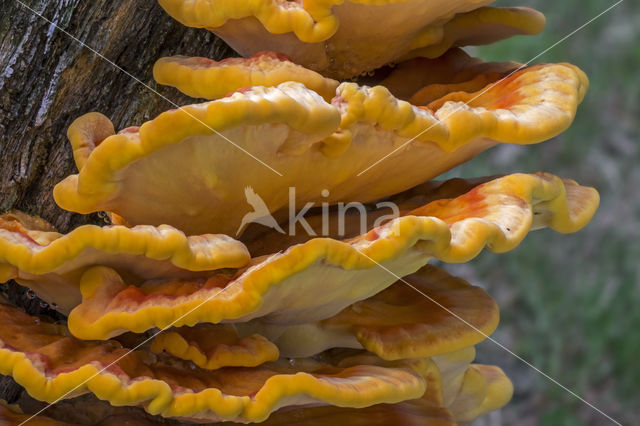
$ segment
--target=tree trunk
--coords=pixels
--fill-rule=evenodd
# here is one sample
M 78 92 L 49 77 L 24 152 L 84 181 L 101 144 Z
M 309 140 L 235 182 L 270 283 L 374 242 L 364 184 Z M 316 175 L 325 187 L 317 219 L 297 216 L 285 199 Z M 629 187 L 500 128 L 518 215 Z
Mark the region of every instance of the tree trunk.
M 232 51 L 220 40 L 206 30 L 187 29 L 172 19 L 152 0 L 91 1 L 69 0 L 52 1 L 38 0 L 0 0 L 0 212 L 16 209 L 43 217 L 63 232 L 85 223 L 104 223 L 98 215 L 83 216 L 61 210 L 52 199 L 52 187 L 68 175 L 77 172 L 66 136 L 66 129 L 75 118 L 90 111 L 100 111 L 111 119 L 117 129 L 139 124 L 174 106 L 153 91 L 157 91 L 179 105 L 194 103 L 173 89 L 156 85 L 152 78 L 152 66 L 159 57 L 180 54 L 218 59 L 232 55 Z M 25 290 L 13 283 L 3 288 L 6 297 L 32 314 L 55 314 L 41 306 L 38 300 L 25 297 Z M 0 398 L 14 400 L 20 392 L 9 378 L 0 376 Z M 151 88 L 146 87 L 126 73 L 132 74 Z

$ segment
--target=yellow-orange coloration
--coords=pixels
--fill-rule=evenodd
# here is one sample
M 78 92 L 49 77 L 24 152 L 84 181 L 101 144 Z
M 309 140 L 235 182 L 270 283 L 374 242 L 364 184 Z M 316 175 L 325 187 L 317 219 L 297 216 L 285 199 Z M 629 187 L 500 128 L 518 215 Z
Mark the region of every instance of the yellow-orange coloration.
M 531 229 L 547 226 L 560 232 L 575 232 L 588 222 L 597 209 L 599 198 L 595 189 L 580 186 L 574 182 L 543 174 L 530 175 L 516 174 L 490 181 L 479 186 L 474 191 L 482 196 L 475 203 L 483 206 L 485 198 L 493 204 L 481 215 L 469 214 L 469 203 L 465 195 L 442 202 L 434 202 L 424 207 L 428 215 L 417 211 L 388 222 L 375 230 L 377 238 L 368 238 L 367 234 L 343 241 L 329 238 L 316 238 L 288 248 L 283 252 L 254 259 L 246 270 L 240 271 L 233 277 L 219 275 L 205 280 L 156 280 L 134 288 L 109 268 L 93 268 L 82 277 L 83 302 L 71 312 L 68 325 L 76 337 L 87 339 L 105 339 L 127 331 L 142 332 L 154 327 L 193 325 L 199 322 L 244 322 L 258 318 L 267 323 L 286 325 L 305 323 L 329 318 L 356 301 L 368 298 L 383 290 L 401 277 L 413 273 L 433 258 L 451 262 L 467 262 L 486 247 L 495 252 L 503 252 L 515 248 Z M 392 273 L 380 274 L 378 262 Z M 460 211 L 460 221 L 452 222 L 449 217 L 456 214 Z
M 84 342 L 68 336 L 65 327 L 41 322 L 3 303 L 0 307 L 0 316 L 3 326 L 0 330 L 0 374 L 10 375 L 35 398 L 49 403 L 61 397 L 69 398 L 90 392 L 114 405 L 139 405 L 151 414 L 195 420 L 254 422 L 265 420 L 278 407 L 314 404 L 328 404 L 357 408 L 383 403 L 394 403 L 417 398 L 424 394 L 427 384 L 425 377 L 438 373 L 435 365 L 427 359 L 386 362 L 371 356 L 325 357 L 323 362 L 307 359 L 298 359 L 293 363 L 283 360 L 251 368 L 222 368 L 214 371 L 190 368 L 188 363 L 176 359 L 156 357 L 142 350 L 130 353 L 116 342 Z
M 202 277 L 204 272 L 227 268 L 237 268 L 246 265 L 250 258 L 247 249 L 242 243 L 224 235 L 210 235 L 189 236 L 170 226 L 137 226 L 133 228 L 122 226 L 108 226 L 102 227 L 91 225 L 82 226 L 65 235 L 55 232 L 53 228 L 41 219 L 18 212 L 11 212 L 0 217 L 0 283 L 13 279 L 30 288 L 49 303 L 55 303 L 57 308 L 66 313 L 80 302 L 79 282 L 82 274 L 90 267 L 96 264 L 105 265 L 113 268 L 133 282 L 138 282 L 161 277 Z
M 464 376 L 461 387 L 457 396 L 449 408 L 456 422 L 466 423 L 471 421 L 476 418 L 503 406 L 511 399 L 513 392 L 513 386 L 511 382 L 499 367 L 477 364 L 473 364 L 467 370 Z
M 332 347 L 344 347 L 363 348 L 385 359 L 417 358 L 444 354 L 477 344 L 482 341 L 496 329 L 499 319 L 498 308 L 494 300 L 481 288 L 472 286 L 461 279 L 451 276 L 441 269 L 428 265 L 416 273 L 408 276 L 368 299 L 355 303 L 335 316 L 316 323 L 289 327 L 282 331 L 276 329 L 280 334 L 274 341 L 280 349 L 282 355 L 287 357 L 310 356 Z
M 370 202 L 414 187 L 499 143 L 528 144 L 544 141 L 565 130 L 572 121 L 587 84 L 585 75 L 574 66 L 549 64 L 521 70 L 508 85 L 500 84 L 491 92 L 515 91 L 520 102 L 498 110 L 494 95 L 481 97 L 468 106 L 458 99 L 469 98 L 457 93 L 444 96 L 448 100 L 434 109 L 418 107 L 396 98 L 383 86 L 368 87 L 346 82 L 339 86 L 331 103 L 326 102 L 320 95 L 297 82 L 285 82 L 276 87 L 255 87 L 215 101 L 166 112 L 135 130 L 108 137 L 95 145 L 96 136 L 86 129 L 94 126 L 101 137 L 109 124 L 105 116 L 99 121 L 93 113 L 79 119 L 70 127 L 69 134 L 80 173 L 67 178 L 55 187 L 54 198 L 61 207 L 77 212 L 112 211 L 131 224 L 169 224 L 191 234 L 211 232 L 237 235 L 245 230 L 244 216 L 253 212 L 258 196 L 266 208 L 279 219 L 286 215 L 290 196 L 286 187 L 296 187 L 295 208 L 301 208 L 309 202 L 334 204 L 343 200 Z M 157 173 L 158 169 L 179 171 L 179 178 L 169 173 Z M 256 162 L 257 157 L 283 176 Z M 382 158 L 373 171 L 362 172 Z M 321 196 L 323 188 L 329 191 L 326 197 Z M 228 140 L 214 133 L 212 129 L 224 135 Z
M 597 190 L 546 173 L 524 174 L 434 182 L 428 180 L 496 145 L 540 143 L 559 134 L 570 125 L 589 85 L 586 75 L 572 64 L 488 63 L 471 57 L 458 47 L 486 44 L 517 35 L 540 33 L 546 21 L 533 9 L 485 7 L 491 0 L 157 0 L 166 11 L 183 24 L 213 31 L 246 58 L 211 59 L 175 56 L 158 59 L 152 71 L 157 82 L 210 101 L 169 110 L 142 124 L 117 131 L 108 117 L 94 111 L 75 120 L 67 132 L 78 171 L 55 186 L 53 196 L 58 205 L 76 213 L 106 212 L 113 226 L 82 226 L 63 236 L 43 219 L 12 210 L 0 216 L 0 283 L 14 279 L 66 315 L 67 325 L 27 315 L 0 298 L 0 374 L 12 377 L 32 397 L 47 404 L 65 400 L 46 417 L 24 414 L 38 409 L 22 395 L 19 406 L 0 401 L 0 425 L 26 422 L 46 426 L 65 424 L 136 425 L 197 423 L 323 426 L 328 424 L 364 426 L 464 424 L 505 405 L 513 395 L 513 385 L 499 367 L 474 363 L 476 346 L 496 329 L 500 316 L 496 302 L 483 290 L 426 263 L 433 259 L 455 263 L 469 261 L 485 249 L 500 253 L 514 249 L 531 230 L 547 227 L 566 234 L 586 226 L 600 204 Z
M 270 52 L 261 52 L 247 59 L 237 58 L 230 58 L 217 62 L 206 58 L 177 56 L 173 57 L 161 58 L 154 66 L 154 79 L 160 84 L 173 86 L 182 92 L 194 98 L 217 99 L 232 93 L 239 89 L 254 86 L 275 86 L 288 81 L 300 82 L 329 101 L 335 96 L 336 87 L 340 84 L 335 80 L 326 78 L 315 72 L 293 63 L 286 56 Z
M 487 44 L 519 34 L 537 34 L 544 28 L 545 20 L 541 13 L 527 8 L 502 8 L 483 7 L 493 0 L 311 0 L 300 1 L 258 0 L 247 2 L 232 0 L 159 0 L 160 5 L 174 18 L 188 26 L 210 29 L 242 55 L 249 56 L 261 51 L 270 50 L 284 53 L 298 63 L 329 76 L 339 78 L 349 78 L 407 57 L 424 56 L 434 57 L 455 46 Z
M 182 359 L 191 361 L 203 369 L 212 370 L 224 367 L 251 367 L 258 366 L 266 362 L 276 361 L 279 357 L 278 347 L 262 336 L 255 334 L 240 338 L 232 325 L 200 324 L 192 328 L 188 327 L 182 327 L 164 332 L 153 338 L 151 350 L 157 353 L 164 351 Z

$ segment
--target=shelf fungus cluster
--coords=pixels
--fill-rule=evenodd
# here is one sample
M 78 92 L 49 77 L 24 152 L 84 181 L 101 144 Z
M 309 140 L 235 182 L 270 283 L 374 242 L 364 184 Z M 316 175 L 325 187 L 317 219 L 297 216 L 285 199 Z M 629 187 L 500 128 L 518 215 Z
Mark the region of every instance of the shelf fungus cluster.
M 34 400 L 55 404 L 36 419 L 43 424 L 109 424 L 254 423 L 268 424 L 443 425 L 466 423 L 509 402 L 514 387 L 499 367 L 473 363 L 476 346 L 496 329 L 500 317 L 496 303 L 486 291 L 427 263 L 433 259 L 446 263 L 468 262 L 485 249 L 501 254 L 516 247 L 531 230 L 546 227 L 565 234 L 587 225 L 600 200 L 595 190 L 543 172 L 440 182 L 431 179 L 497 144 L 539 144 L 569 127 L 589 84 L 583 72 L 569 64 L 488 63 L 471 57 L 460 47 L 489 43 L 514 35 L 539 33 L 545 17 L 529 8 L 488 8 L 489 0 L 158 0 L 161 6 L 182 24 L 211 30 L 246 57 L 219 61 L 179 56 L 159 59 L 153 70 L 155 79 L 202 101 L 165 112 L 140 126 L 117 131 L 107 117 L 94 111 L 72 122 L 68 134 L 78 171 L 52 189 L 58 206 L 77 213 L 107 212 L 112 226 L 85 225 L 62 235 L 42 219 L 13 210 L 0 216 L 0 281 L 16 280 L 68 318 L 55 323 L 28 315 L 4 301 L 0 306 L 0 374 L 12 376 Z M 31 418 L 27 407 L 0 403 L 0 416 L 18 423 Z

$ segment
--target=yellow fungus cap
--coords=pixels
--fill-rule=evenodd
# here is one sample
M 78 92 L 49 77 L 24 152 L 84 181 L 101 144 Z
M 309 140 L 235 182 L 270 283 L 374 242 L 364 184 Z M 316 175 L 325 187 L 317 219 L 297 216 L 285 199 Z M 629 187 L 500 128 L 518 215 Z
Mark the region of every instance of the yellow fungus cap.
M 356 237 L 342 241 L 330 238 L 317 238 L 289 247 L 283 252 L 253 259 L 247 269 L 239 271 L 234 277 L 218 274 L 207 279 L 193 280 L 157 280 L 137 286 L 127 284 L 118 274 L 107 268 L 97 267 L 85 272 L 80 285 L 84 301 L 70 313 L 69 326 L 75 336 L 86 339 L 104 339 L 127 331 L 142 332 L 154 327 L 193 325 L 199 322 L 244 322 L 258 318 L 268 323 L 288 325 L 305 323 L 329 318 L 355 302 L 375 295 L 402 277 L 415 272 L 433 258 L 449 262 L 467 262 L 486 247 L 496 253 L 514 249 L 531 229 L 547 226 L 560 232 L 574 232 L 586 225 L 597 209 L 599 199 L 596 190 L 547 174 L 516 174 L 497 179 L 477 186 L 456 198 L 434 201 Z M 389 270 L 382 272 L 378 264 Z
M 172 86 L 192 97 L 212 100 L 221 98 L 241 88 L 256 86 L 275 86 L 288 81 L 296 81 L 301 83 L 311 90 L 321 95 L 325 100 L 330 101 L 333 97 L 339 82 L 325 77 L 313 71 L 293 63 L 284 55 L 271 52 L 260 52 L 247 59 L 239 58 L 228 58 L 218 62 L 206 58 L 177 56 L 162 58 L 155 63 L 153 71 L 155 80 L 160 84 Z
M 257 87 L 237 92 L 230 97 L 165 112 L 137 129 L 133 128 L 95 143 L 108 125 L 105 116 L 99 121 L 94 113 L 76 120 L 68 131 L 80 172 L 65 179 L 54 188 L 54 198 L 61 207 L 77 212 L 111 211 L 130 224 L 172 225 L 190 234 L 207 233 L 241 234 L 245 230 L 244 216 L 253 212 L 258 196 L 263 206 L 278 219 L 287 213 L 291 197 L 288 188 L 295 187 L 295 209 L 301 209 L 309 202 L 334 204 L 340 201 L 370 202 L 408 189 L 442 173 L 499 143 L 527 144 L 541 142 L 559 134 L 569 126 L 586 89 L 587 81 L 582 72 L 570 65 L 549 64 L 526 68 L 490 87 L 488 92 L 479 96 L 462 92 L 449 93 L 425 106 L 416 106 L 395 97 L 384 87 L 359 86 L 354 83 L 341 83 L 330 103 L 301 83 L 287 82 L 274 87 Z M 177 173 L 157 173 L 161 169 Z M 94 125 L 96 136 L 89 130 Z
M 402 279 L 376 295 L 353 304 L 335 316 L 319 322 L 286 328 L 274 341 L 280 349 L 282 356 L 288 357 L 313 355 L 332 347 L 344 347 L 363 348 L 385 359 L 420 358 L 452 352 L 481 342 L 496 329 L 499 319 L 498 305 L 482 288 L 472 286 L 461 279 L 451 276 L 441 269 L 428 265 L 419 271 Z
M 0 374 L 10 375 L 35 398 L 50 403 L 60 398 L 71 398 L 89 392 L 113 405 L 126 405 L 141 406 L 151 414 L 185 419 L 216 421 L 258 422 L 266 419 L 272 411 L 285 406 L 327 404 L 357 408 L 383 403 L 394 403 L 418 398 L 424 394 L 428 383 L 426 377 L 438 374 L 435 365 L 427 359 L 386 362 L 371 356 L 361 357 L 325 356 L 322 362 L 311 359 L 283 360 L 251 368 L 224 368 L 213 371 L 190 368 L 188 363 L 175 359 L 156 357 L 141 349 L 130 353 L 116 342 L 84 342 L 68 336 L 65 327 L 45 323 L 3 303 L 0 307 L 0 316 L 3 326 L 0 330 Z
M 203 369 L 212 370 L 224 367 L 251 367 L 258 366 L 266 362 L 275 361 L 279 358 L 279 351 L 277 346 L 262 336 L 254 334 L 241 338 L 231 324 L 214 325 L 205 323 L 192 327 L 173 328 L 154 337 L 151 343 L 151 350 L 156 353 L 167 352 L 178 358 L 191 361 Z
M 466 423 L 471 421 L 490 412 L 500 408 L 507 404 L 513 395 L 513 385 L 509 379 L 499 367 L 479 364 L 472 364 L 465 373 L 463 379 L 460 389 L 452 404 L 448 407 L 456 421 L 460 423 Z
M 60 311 L 67 312 L 80 302 L 79 280 L 86 268 L 97 264 L 109 266 L 130 279 L 136 281 L 170 277 L 190 277 L 203 276 L 202 272 L 226 268 L 237 268 L 246 265 L 250 258 L 247 249 L 242 243 L 224 235 L 209 235 L 188 236 L 175 228 L 165 225 L 157 227 L 142 225 L 131 228 L 123 226 L 103 226 L 85 225 L 75 229 L 68 234 L 59 234 L 41 219 L 16 212 L 11 212 L 0 216 L 0 283 L 14 278 L 21 284 L 29 287 L 49 303 L 55 303 Z
M 374 69 L 408 56 L 435 55 L 455 46 L 474 45 L 490 43 L 519 34 L 537 34 L 544 28 L 545 20 L 541 13 L 525 8 L 509 8 L 505 9 L 486 7 L 492 0 L 316 0 L 295 1 L 263 0 L 246 1 L 225 0 L 159 0 L 160 5 L 173 17 L 185 25 L 209 29 L 218 35 L 243 56 L 249 56 L 261 51 L 272 50 L 284 53 L 298 63 L 332 77 L 349 78 Z

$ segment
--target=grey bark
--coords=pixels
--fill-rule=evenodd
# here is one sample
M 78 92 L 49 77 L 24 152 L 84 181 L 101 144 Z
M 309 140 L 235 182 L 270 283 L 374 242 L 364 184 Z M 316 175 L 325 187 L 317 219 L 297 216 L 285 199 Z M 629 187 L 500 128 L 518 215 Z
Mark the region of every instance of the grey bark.
M 156 85 L 152 78 L 152 66 L 159 57 L 180 54 L 218 59 L 232 55 L 232 51 L 220 40 L 207 31 L 186 28 L 170 18 L 154 0 L 61 0 L 57 1 L 25 0 L 0 0 L 0 212 L 16 209 L 41 216 L 63 232 L 85 223 L 104 223 L 98 215 L 85 216 L 63 211 L 53 202 L 52 187 L 68 175 L 77 172 L 65 133 L 70 123 L 79 116 L 90 111 L 100 111 L 111 119 L 117 129 L 140 124 L 165 110 L 173 108 L 172 104 L 109 62 L 113 62 L 144 83 L 179 105 L 194 102 L 173 89 Z M 11 283 L 2 290 L 12 303 L 22 307 L 32 314 L 54 314 L 40 306 L 38 300 L 25 297 L 25 290 Z M 10 379 L 0 377 L 0 398 L 16 399 L 20 392 Z M 110 61 L 103 59 L 90 49 L 98 52 Z M 91 47 L 85 47 L 74 37 Z

